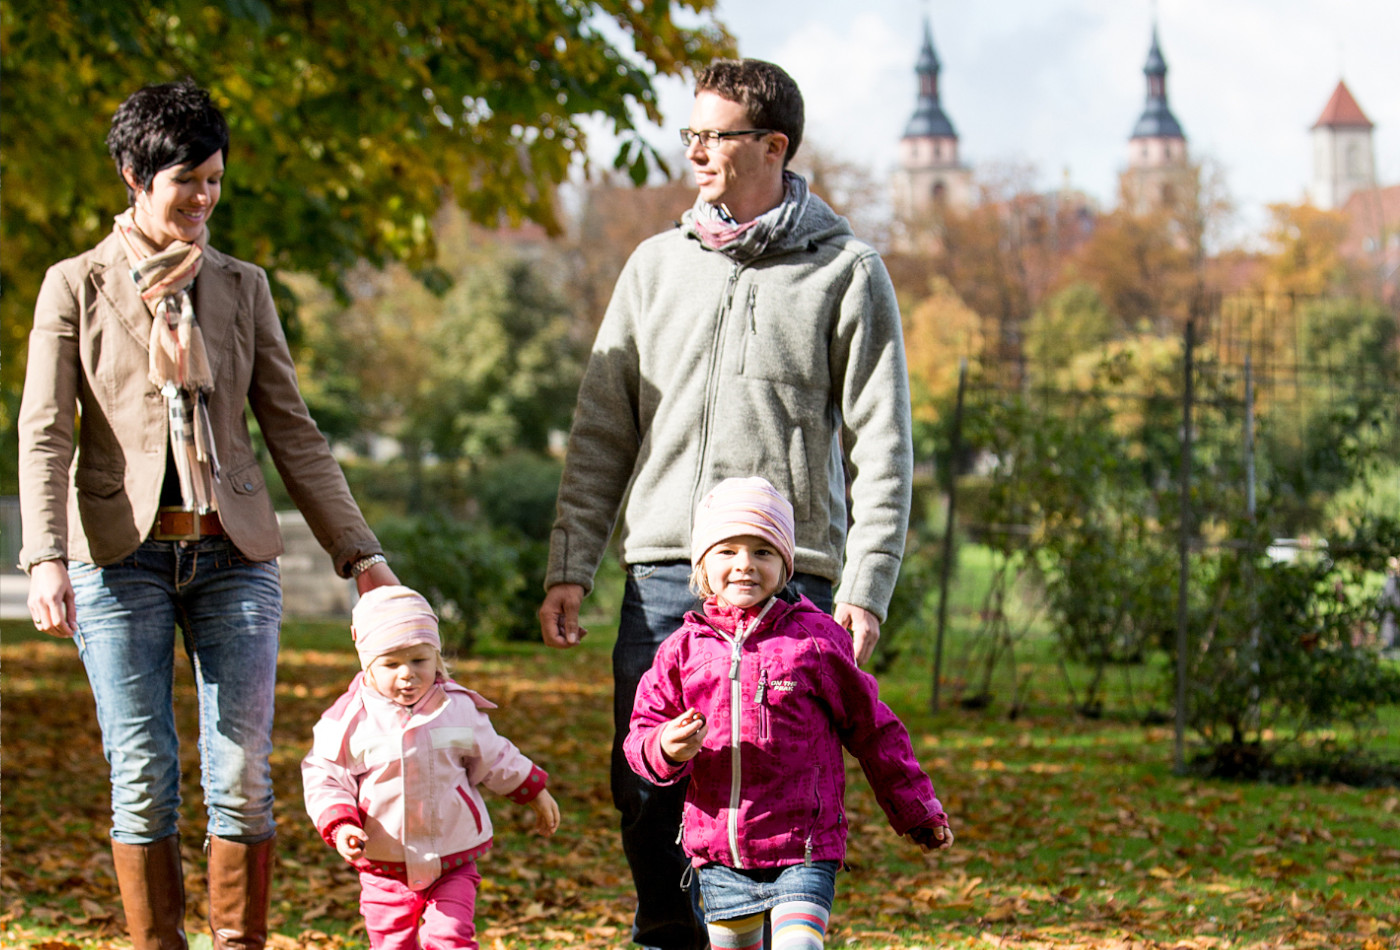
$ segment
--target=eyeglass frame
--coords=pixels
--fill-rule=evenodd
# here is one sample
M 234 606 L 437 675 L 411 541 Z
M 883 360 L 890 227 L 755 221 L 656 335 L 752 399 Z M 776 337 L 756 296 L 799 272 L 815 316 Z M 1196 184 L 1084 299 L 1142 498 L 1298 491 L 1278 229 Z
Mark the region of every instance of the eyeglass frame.
M 717 147 L 721 141 L 745 135 L 758 135 L 773 134 L 776 130 L 768 129 L 716 130 L 712 129 L 704 130 L 695 130 L 688 128 L 678 130 L 682 143 L 686 148 L 690 147 L 693 141 L 698 139 L 702 148 L 708 149 Z

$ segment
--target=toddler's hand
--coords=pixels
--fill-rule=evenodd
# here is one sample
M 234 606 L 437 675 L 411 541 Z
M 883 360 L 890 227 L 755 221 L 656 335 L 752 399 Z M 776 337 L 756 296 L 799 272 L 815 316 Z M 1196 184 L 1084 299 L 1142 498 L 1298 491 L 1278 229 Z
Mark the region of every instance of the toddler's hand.
M 945 825 L 922 825 L 910 830 L 907 834 L 925 851 L 943 850 L 951 847 L 954 841 L 954 834 L 951 828 Z
M 691 759 L 699 752 L 708 731 L 708 726 L 705 715 L 691 707 L 679 716 L 665 724 L 662 728 L 660 744 L 663 753 L 671 762 L 682 763 Z
M 365 853 L 366 834 L 364 829 L 347 822 L 336 829 L 336 848 L 340 855 L 348 862 L 353 862 L 363 857 Z
M 541 790 L 539 794 L 529 802 L 529 806 L 534 810 L 536 817 L 535 829 L 536 833 L 545 836 L 551 836 L 558 828 L 560 821 L 560 811 L 556 802 L 547 790 Z

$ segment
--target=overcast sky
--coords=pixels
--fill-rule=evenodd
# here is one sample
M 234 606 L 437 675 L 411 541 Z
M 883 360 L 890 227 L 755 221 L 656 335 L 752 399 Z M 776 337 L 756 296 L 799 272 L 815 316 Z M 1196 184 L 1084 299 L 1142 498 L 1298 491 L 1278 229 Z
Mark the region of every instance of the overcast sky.
M 741 55 L 775 61 L 791 74 L 805 93 L 808 140 L 884 175 L 896 165 L 896 146 L 916 102 L 917 82 L 913 69 L 927 15 L 942 66 L 940 88 L 943 107 L 959 133 L 963 161 L 973 166 L 1010 162 L 1034 164 L 1044 188 L 1065 180 L 1112 207 L 1130 133 L 1144 103 L 1143 73 L 1155 5 L 1143 0 L 719 0 L 719 17 L 737 37 Z M 1400 3 L 1395 0 L 1158 0 L 1155 9 L 1171 107 L 1183 127 L 1192 156 L 1218 162 L 1246 222 L 1261 220 L 1264 203 L 1302 201 L 1311 171 L 1309 131 L 1341 78 L 1375 126 L 1377 171 L 1383 184 L 1400 184 Z M 666 122 L 656 139 L 668 150 L 690 111 L 691 92 L 682 82 L 661 85 Z

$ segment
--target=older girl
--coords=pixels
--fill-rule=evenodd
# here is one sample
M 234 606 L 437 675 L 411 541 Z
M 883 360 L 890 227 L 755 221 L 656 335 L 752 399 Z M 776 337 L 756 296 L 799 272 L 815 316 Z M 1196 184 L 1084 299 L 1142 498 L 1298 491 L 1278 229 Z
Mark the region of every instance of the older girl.
M 858 758 L 893 828 L 926 849 L 950 848 L 954 835 L 930 781 L 919 767 L 903 724 L 879 698 L 876 680 L 856 667 L 849 633 L 804 597 L 784 589 L 793 568 L 793 514 L 791 505 L 765 480 L 758 477 L 723 481 L 698 505 L 692 535 L 692 585 L 706 600 L 662 646 L 639 686 L 624 751 L 634 772 L 659 785 L 689 778 L 682 824 L 682 843 L 698 873 L 710 943 L 717 950 L 759 947 L 767 923 L 776 949 L 822 947 L 834 896 L 835 874 L 845 854 L 843 745 Z

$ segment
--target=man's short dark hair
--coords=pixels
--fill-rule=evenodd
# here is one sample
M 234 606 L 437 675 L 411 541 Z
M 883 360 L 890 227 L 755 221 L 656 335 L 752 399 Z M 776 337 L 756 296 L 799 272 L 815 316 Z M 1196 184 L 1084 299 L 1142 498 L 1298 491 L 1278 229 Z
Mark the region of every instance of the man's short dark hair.
M 227 161 L 230 133 L 224 115 L 213 103 L 208 93 L 189 78 L 180 81 L 144 87 L 131 95 L 120 105 L 113 116 L 106 142 L 119 174 L 129 168 L 141 188 L 149 190 L 157 172 L 173 166 L 192 167 L 201 164 L 219 150 Z M 134 201 L 135 193 L 128 184 L 129 201 Z
M 784 133 L 789 139 L 784 161 L 785 168 L 796 153 L 801 142 L 804 124 L 804 108 L 802 96 L 796 84 L 786 72 L 775 64 L 755 59 L 714 61 L 699 73 L 696 80 L 696 92 L 711 92 L 744 107 L 752 126 Z

